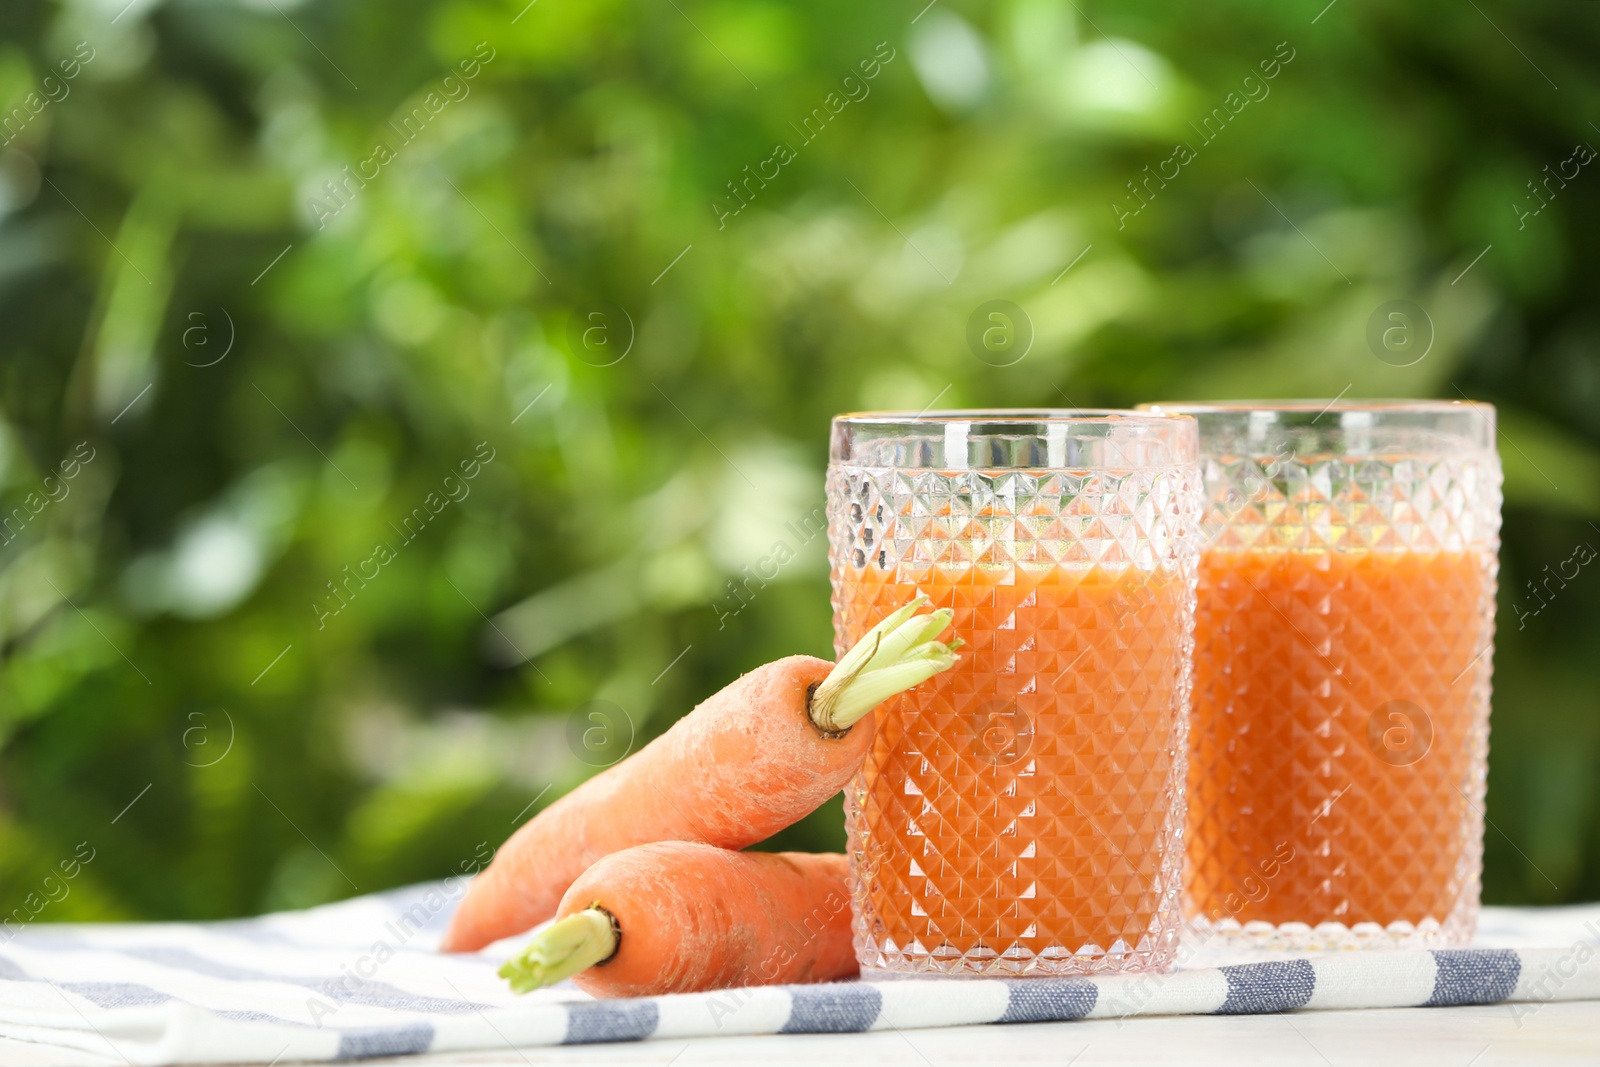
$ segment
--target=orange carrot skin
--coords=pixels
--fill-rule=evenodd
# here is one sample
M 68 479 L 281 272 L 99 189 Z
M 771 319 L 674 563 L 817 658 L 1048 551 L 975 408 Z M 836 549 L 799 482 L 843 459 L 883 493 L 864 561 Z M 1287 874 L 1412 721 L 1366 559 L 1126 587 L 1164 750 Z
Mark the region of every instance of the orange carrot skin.
M 615 955 L 609 960 L 574 977 L 579 989 L 601 998 L 647 996 L 754 985 L 820 982 L 847 978 L 859 973 L 851 938 L 851 912 L 846 859 L 841 855 L 739 853 L 688 842 L 657 842 L 603 858 L 576 881 L 560 903 L 559 917 L 598 906 L 612 914 L 622 934 Z
M 552 918 L 567 888 L 591 865 L 614 852 L 653 841 L 691 841 L 736 850 L 761 841 L 813 811 L 844 787 L 861 763 L 871 743 L 874 728 L 871 715 L 837 739 L 823 735 L 808 719 L 808 690 L 826 677 L 833 664 L 809 656 L 793 656 L 759 667 L 713 695 L 640 752 L 584 783 L 517 830 L 470 886 L 441 947 L 446 951 L 471 951 Z

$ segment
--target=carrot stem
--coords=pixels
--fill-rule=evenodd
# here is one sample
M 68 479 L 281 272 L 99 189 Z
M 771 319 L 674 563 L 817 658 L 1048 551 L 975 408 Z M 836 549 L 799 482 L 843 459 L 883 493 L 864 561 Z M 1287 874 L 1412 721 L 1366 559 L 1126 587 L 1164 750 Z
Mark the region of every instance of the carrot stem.
M 813 694 L 809 710 L 813 724 L 826 733 L 837 733 L 848 729 L 885 700 L 916 685 L 955 664 L 959 638 L 947 643 L 937 640 L 954 619 L 951 609 L 941 609 L 922 616 L 915 614 L 929 599 L 920 593 L 912 601 L 883 619 L 845 653 Z
M 600 908 L 590 908 L 559 920 L 537 934 L 523 951 L 502 965 L 497 974 L 510 981 L 513 992 L 521 994 L 552 985 L 609 959 L 617 951 L 618 932 L 610 914 Z

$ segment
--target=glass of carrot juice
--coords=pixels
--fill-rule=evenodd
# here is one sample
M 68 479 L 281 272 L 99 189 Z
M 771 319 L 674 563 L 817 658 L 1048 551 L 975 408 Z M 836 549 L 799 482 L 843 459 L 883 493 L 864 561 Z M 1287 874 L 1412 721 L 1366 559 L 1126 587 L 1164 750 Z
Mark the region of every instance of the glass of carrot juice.
M 963 411 L 926 414 L 872 413 L 841 416 L 833 420 L 827 488 L 836 647 L 841 653 L 878 621 L 919 594 L 954 612 L 953 633 L 963 642 L 958 665 L 877 708 L 871 754 L 845 794 L 857 954 L 865 971 L 970 975 L 1053 975 L 1155 970 L 1171 966 L 1179 936 L 1184 782 L 1200 502 L 1197 429 L 1191 418 L 1136 413 Z
M 1501 485 L 1493 407 L 1469 402 L 1368 401 L 1340 403 L 1248 401 L 1213 405 L 1160 404 L 1150 410 L 1191 413 L 1199 420 L 1206 496 L 1198 595 L 1195 692 L 1190 744 L 1185 912 L 1197 935 L 1223 935 L 1243 947 L 1302 949 L 1466 944 L 1475 929 L 1479 903 Z

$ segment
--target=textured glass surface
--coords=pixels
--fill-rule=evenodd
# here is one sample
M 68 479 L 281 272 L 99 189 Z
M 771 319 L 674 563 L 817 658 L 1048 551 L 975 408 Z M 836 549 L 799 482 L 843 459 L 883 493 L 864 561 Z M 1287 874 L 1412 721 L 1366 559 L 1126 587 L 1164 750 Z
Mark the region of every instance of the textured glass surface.
M 1465 944 L 1475 927 L 1479 903 L 1501 475 L 1493 449 L 1433 441 L 1434 452 L 1385 451 L 1381 411 L 1365 454 L 1329 454 L 1312 441 L 1243 453 L 1226 448 L 1201 415 L 1207 507 L 1198 596 L 1195 705 L 1191 739 L 1186 913 L 1200 933 L 1220 932 L 1250 946 L 1286 948 Z
M 1181 921 L 1181 833 L 1200 493 L 1198 467 L 1033 471 L 905 470 L 834 462 L 827 474 L 836 637 L 840 652 L 879 619 L 920 591 L 956 612 L 954 631 L 965 643 L 959 666 L 877 709 L 875 741 L 865 767 L 845 793 L 858 955 L 865 969 L 956 974 L 1077 974 L 1165 968 L 1174 957 Z

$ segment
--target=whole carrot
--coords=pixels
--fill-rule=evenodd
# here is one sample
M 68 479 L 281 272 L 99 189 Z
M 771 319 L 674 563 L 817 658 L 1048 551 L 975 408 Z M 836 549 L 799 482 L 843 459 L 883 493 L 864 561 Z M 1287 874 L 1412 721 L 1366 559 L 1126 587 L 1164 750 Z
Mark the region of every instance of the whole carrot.
M 657 995 L 752 985 L 832 981 L 856 975 L 858 966 L 852 950 L 850 897 L 846 883 L 847 862 L 842 854 L 740 853 L 691 842 L 661 842 L 634 847 L 599 860 L 574 883 L 561 901 L 558 921 L 536 935 L 528 947 L 499 970 L 520 994 L 572 977 L 581 990 L 601 998 Z
M 804 817 L 841 789 L 858 768 L 872 739 L 871 723 L 851 729 L 879 703 L 954 664 L 954 645 L 936 641 L 953 617 L 948 609 L 916 616 L 928 599 L 920 596 L 886 618 L 834 665 L 808 656 L 794 656 L 759 667 L 713 695 L 640 752 L 584 783 L 517 830 L 471 885 L 442 943 L 444 951 L 471 951 L 549 919 L 571 883 L 591 865 L 611 853 L 653 841 L 695 841 L 736 850 L 758 842 Z

